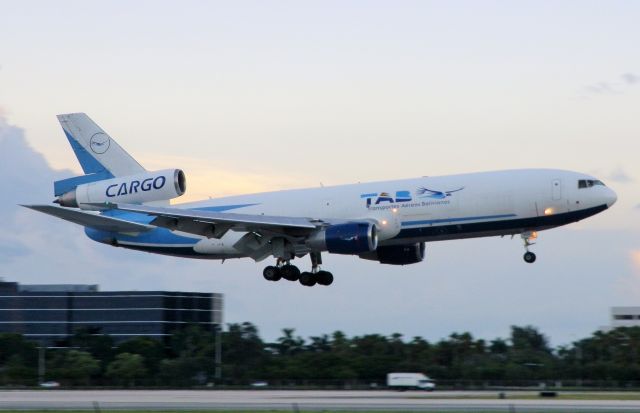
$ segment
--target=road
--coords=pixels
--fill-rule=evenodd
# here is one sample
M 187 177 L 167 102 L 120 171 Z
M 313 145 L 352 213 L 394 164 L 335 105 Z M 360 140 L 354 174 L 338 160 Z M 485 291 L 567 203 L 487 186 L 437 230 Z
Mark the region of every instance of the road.
M 640 412 L 640 400 L 611 400 L 601 401 L 538 399 L 515 400 L 508 397 L 537 394 L 533 392 L 509 392 L 506 399 L 498 399 L 497 392 L 421 392 L 365 391 L 239 390 L 235 391 L 207 390 L 16 390 L 12 391 L 0 391 L 0 410 L 57 409 L 61 410 L 82 409 L 94 409 L 95 403 L 103 410 L 117 409 L 138 410 L 241 410 L 253 411 L 276 410 L 338 411 L 342 410 L 363 411 L 388 411 L 392 410 L 413 411 L 461 411 L 480 412 L 484 411 L 525 412 L 577 412 Z

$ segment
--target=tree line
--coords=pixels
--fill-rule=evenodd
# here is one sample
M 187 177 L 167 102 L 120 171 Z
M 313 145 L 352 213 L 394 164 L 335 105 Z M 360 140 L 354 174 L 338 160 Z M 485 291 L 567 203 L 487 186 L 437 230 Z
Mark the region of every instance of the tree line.
M 406 338 L 399 334 L 386 335 L 372 334 L 350 337 L 340 331 L 304 339 L 296 334 L 294 329 L 285 329 L 275 343 L 262 340 L 255 325 L 247 322 L 230 324 L 221 334 L 222 352 L 221 380 L 216 379 L 215 334 L 194 325 L 174 333 L 167 343 L 141 336 L 116 345 L 109 336 L 80 331 L 70 339 L 68 347 L 40 350 L 37 343 L 29 341 L 19 334 L 0 334 L 0 385 L 37 385 L 39 380 L 58 382 L 66 386 L 151 386 L 182 387 L 208 385 L 247 385 L 256 381 L 265 381 L 277 385 L 339 386 L 364 384 L 383 385 L 388 372 L 423 372 L 438 382 L 453 385 L 470 381 L 505 385 L 566 380 L 577 382 L 607 381 L 619 384 L 640 381 L 640 327 L 620 328 L 609 331 L 598 331 L 569 345 L 552 348 L 547 337 L 533 326 L 511 326 L 510 337 L 491 340 L 476 339 L 468 332 L 453 334 L 436 342 L 430 342 L 420 337 Z

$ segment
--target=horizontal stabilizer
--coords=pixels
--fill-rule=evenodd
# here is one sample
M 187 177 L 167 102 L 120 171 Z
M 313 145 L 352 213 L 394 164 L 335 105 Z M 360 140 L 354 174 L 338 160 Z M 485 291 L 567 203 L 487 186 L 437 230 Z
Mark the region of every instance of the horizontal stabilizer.
M 154 226 L 132 222 L 120 219 L 72 209 L 48 205 L 22 205 L 22 206 L 47 214 L 87 227 L 104 231 L 124 233 L 128 234 L 145 232 L 154 229 Z

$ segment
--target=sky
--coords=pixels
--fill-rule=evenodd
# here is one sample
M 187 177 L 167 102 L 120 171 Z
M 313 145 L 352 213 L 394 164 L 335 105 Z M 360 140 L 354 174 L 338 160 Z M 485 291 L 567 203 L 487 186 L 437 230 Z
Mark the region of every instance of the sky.
M 0 210 L 6 221 L 0 231 L 0 277 L 27 283 L 99 283 L 102 289 L 159 289 L 222 292 L 226 294 L 226 322 L 253 321 L 267 340 L 275 339 L 283 327 L 293 327 L 303 337 L 342 330 L 351 335 L 369 333 L 419 335 L 432 341 L 463 330 L 485 339 L 507 336 L 510 325 L 536 325 L 558 345 L 576 340 L 607 324 L 611 305 L 640 305 L 640 56 L 638 51 L 640 2 L 534 1 L 511 2 L 487 1 L 320 1 L 298 2 L 274 1 L 160 1 L 0 1 L 0 182 Z M 324 263 L 337 277 L 331 288 L 305 288 L 292 282 L 268 283 L 261 278 L 262 265 L 246 260 L 219 262 L 169 258 L 112 248 L 86 240 L 81 228 L 19 207 L 20 203 L 52 201 L 52 180 L 81 173 L 54 115 L 85 111 L 148 169 L 181 168 L 187 173 L 188 192 L 180 201 L 271 190 L 513 168 L 560 168 L 595 174 L 618 193 L 619 201 L 611 210 L 587 220 L 540 234 L 535 265 L 524 264 L 520 239 L 495 238 L 429 243 L 425 263 L 395 268 L 351 257 L 327 256 Z

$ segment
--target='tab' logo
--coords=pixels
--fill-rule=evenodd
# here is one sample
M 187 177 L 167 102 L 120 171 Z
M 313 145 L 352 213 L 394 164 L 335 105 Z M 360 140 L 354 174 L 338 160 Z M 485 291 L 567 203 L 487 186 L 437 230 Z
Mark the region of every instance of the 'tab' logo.
M 408 202 L 412 201 L 412 197 L 410 191 L 405 190 L 395 191 L 395 197 L 391 196 L 391 194 L 387 192 L 375 193 L 367 193 L 360 196 L 362 199 L 366 199 L 366 205 L 368 209 L 372 204 L 377 205 L 383 203 L 391 203 L 389 204 L 397 203 Z

